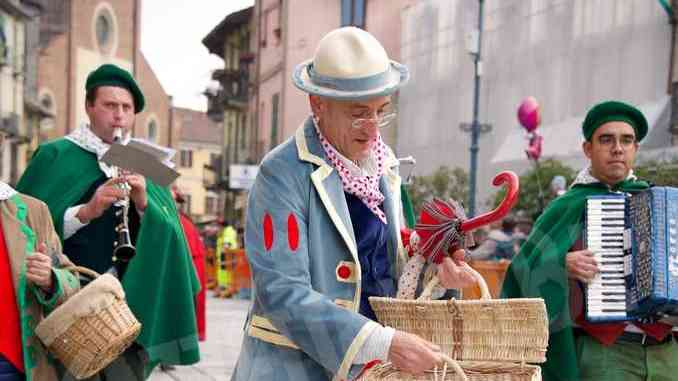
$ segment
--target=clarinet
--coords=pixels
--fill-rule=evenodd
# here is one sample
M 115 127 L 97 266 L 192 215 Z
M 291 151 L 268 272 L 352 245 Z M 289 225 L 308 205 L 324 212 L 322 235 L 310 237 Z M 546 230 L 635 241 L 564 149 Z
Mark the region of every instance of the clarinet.
M 114 206 L 118 209 L 115 213 L 117 220 L 116 229 L 117 239 L 114 243 L 112 255 L 113 266 L 108 272 L 121 279 L 126 269 L 129 262 L 136 254 L 136 250 L 131 240 L 128 215 L 130 202 L 128 193 L 131 188 L 127 182 L 118 185 L 127 193 L 125 198 L 117 202 Z M 114 131 L 114 143 L 120 143 L 122 139 L 122 129 L 117 127 Z M 113 166 L 113 178 L 119 177 L 119 168 Z

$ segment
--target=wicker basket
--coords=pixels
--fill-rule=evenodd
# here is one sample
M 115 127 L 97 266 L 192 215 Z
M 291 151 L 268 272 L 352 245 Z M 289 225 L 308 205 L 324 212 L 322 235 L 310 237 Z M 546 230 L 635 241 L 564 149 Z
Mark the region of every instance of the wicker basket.
M 58 358 L 73 376 L 78 379 L 87 378 L 97 373 L 108 365 L 130 346 L 141 330 L 141 325 L 132 313 L 125 301 L 124 292 L 120 283 L 115 277 L 109 274 L 100 275 L 84 267 L 74 267 L 76 271 L 91 276 L 94 280 L 46 317 L 36 328 L 36 333 L 51 354 Z
M 380 322 L 396 329 L 414 334 L 438 345 L 450 359 L 461 360 L 460 364 L 471 380 L 541 380 L 540 367 L 526 364 L 544 362 L 548 343 L 548 322 L 545 305 L 542 299 L 504 299 L 492 300 L 486 284 L 481 275 L 466 265 L 466 269 L 472 273 L 481 287 L 481 300 L 430 300 L 430 292 L 438 282 L 435 276 L 417 300 L 405 300 L 390 298 L 370 297 L 369 301 Z M 364 380 L 436 380 L 444 371 L 439 370 L 428 375 L 424 378 L 415 378 L 399 373 L 386 363 L 368 370 Z M 447 370 L 446 380 L 464 379 Z
M 463 375 L 453 370 L 451 366 L 443 366 L 428 372 L 422 376 L 414 376 L 398 371 L 389 363 L 379 364 L 369 369 L 360 379 L 363 381 L 379 381 L 383 380 L 404 381 L 432 381 L 430 380 L 450 381 L 537 381 L 541 380 L 541 370 L 539 366 L 533 365 L 524 365 L 512 363 L 488 362 L 476 362 L 458 361 L 457 363 L 463 371 Z

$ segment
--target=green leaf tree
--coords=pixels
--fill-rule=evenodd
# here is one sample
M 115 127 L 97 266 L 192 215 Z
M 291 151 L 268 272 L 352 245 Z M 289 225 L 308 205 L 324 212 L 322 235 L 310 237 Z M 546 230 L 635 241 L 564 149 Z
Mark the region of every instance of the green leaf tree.
M 557 196 L 550 191 L 550 185 L 552 178 L 559 175 L 565 177 L 568 187 L 572 182 L 576 175 L 576 171 L 563 163 L 555 159 L 547 159 L 539 162 L 539 170 L 534 166 L 520 177 L 520 188 L 518 201 L 513 211 L 524 211 L 526 215 L 535 220 L 542 212 L 539 196 L 539 182 L 544 196 L 544 207 Z M 494 207 L 498 206 L 505 196 L 505 189 L 501 188 L 490 201 L 490 205 Z
M 678 187 L 678 157 L 674 157 L 669 161 L 648 161 L 640 163 L 634 168 L 634 173 L 639 179 L 647 181 L 658 186 L 667 186 Z
M 427 176 L 416 176 L 407 188 L 410 195 L 415 213 L 418 217 L 421 207 L 424 202 L 435 197 L 441 198 L 446 200 L 450 198 L 462 203 L 465 207 L 468 203 L 469 181 L 469 175 L 461 168 L 450 168 L 446 166 L 441 166 L 434 172 Z

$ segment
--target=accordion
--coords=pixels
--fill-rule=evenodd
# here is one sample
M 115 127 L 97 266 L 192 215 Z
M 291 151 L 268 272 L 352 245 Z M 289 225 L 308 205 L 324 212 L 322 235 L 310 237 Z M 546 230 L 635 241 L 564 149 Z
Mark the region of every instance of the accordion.
M 585 315 L 587 320 L 593 322 L 606 322 L 653 319 L 663 315 L 678 316 L 678 188 L 664 187 L 655 187 L 634 195 L 614 194 L 588 197 L 586 201 L 584 236 L 585 247 L 593 252 L 599 268 L 599 273 L 585 288 Z

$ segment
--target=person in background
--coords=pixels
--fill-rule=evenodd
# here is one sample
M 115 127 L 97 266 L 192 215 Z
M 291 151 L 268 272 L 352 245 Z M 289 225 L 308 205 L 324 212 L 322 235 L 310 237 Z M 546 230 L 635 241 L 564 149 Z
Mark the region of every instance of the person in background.
M 565 177 L 561 175 L 556 175 L 558 176 L 554 176 L 551 182 L 550 187 L 551 193 L 552 191 L 553 196 L 558 197 L 562 195 L 566 192 L 567 183 Z
M 617 322 L 589 322 L 584 315 L 584 296 L 586 284 L 590 284 L 604 269 L 591 251 L 583 248 L 584 217 L 587 197 L 615 193 L 635 194 L 650 188 L 650 184 L 635 177 L 633 167 L 640 143 L 649 130 L 647 120 L 640 110 L 629 104 L 617 101 L 606 101 L 596 105 L 589 110 L 581 127 L 584 140 L 582 150 L 588 160 L 588 165 L 580 171 L 567 192 L 550 203 L 536 222 L 520 253 L 513 260 L 507 272 L 502 291 L 502 298 L 543 298 L 549 317 L 549 344 L 542 370 L 545 381 L 612 380 L 663 381 L 676 380 L 678 373 L 678 343 L 672 326 L 676 322 L 630 320 Z
M 205 258 L 206 250 L 199 231 L 190 218 L 181 210 L 180 205 L 186 202 L 185 198 L 175 185 L 172 189 L 172 193 L 176 203 L 180 221 L 185 234 L 196 272 L 200 282 L 201 288 L 200 292 L 195 296 L 195 309 L 198 332 L 198 337 L 200 341 L 206 341 L 206 285 Z
M 197 362 L 200 358 L 194 310 L 194 297 L 199 291 L 199 285 L 170 190 L 141 175 L 124 171 L 114 177 L 115 170 L 100 160 L 113 143 L 116 131 L 122 132 L 123 142 L 130 138 L 136 115 L 144 109 L 145 101 L 142 91 L 130 73 L 116 65 L 104 64 L 88 74 L 85 84 L 85 109 L 89 122 L 71 130 L 67 136 L 41 144 L 31 159 L 17 186 L 18 190 L 44 201 L 50 209 L 56 231 L 63 243 L 65 251 L 73 263 L 103 274 L 113 266 L 115 242 L 119 240 L 116 228 L 122 222 L 116 214 L 122 202 L 128 202 L 130 238 L 137 251 L 120 278 L 130 308 L 142 325 L 141 332 L 134 343 L 117 359 L 89 380 L 145 380 L 153 367 L 160 363 L 185 365 Z M 65 381 L 72 376 L 63 369 Z
M 500 224 L 500 228 L 495 227 L 491 230 L 484 242 L 470 253 L 470 258 L 474 260 L 511 260 L 519 250 L 519 241 L 525 237 L 522 233 L 516 231 L 516 221 L 511 217 L 505 217 Z
M 217 264 L 217 282 L 218 286 L 217 291 L 218 296 L 224 298 L 232 296 L 234 290 L 233 286 L 234 274 L 234 261 L 233 256 L 227 253 L 227 250 L 231 250 L 240 248 L 237 233 L 230 220 L 222 219 L 220 224 L 222 227 L 218 234 L 218 238 L 216 242 L 216 251 L 215 255 Z
M 80 286 L 77 275 L 65 269 L 74 265 L 61 253 L 61 244 L 53 225 L 51 215 L 45 203 L 32 197 L 20 194 L 4 182 L 0 182 L 0 377 L 0 381 L 57 381 L 59 378 L 46 349 L 34 334 L 34 329 L 48 313 L 78 291 Z

